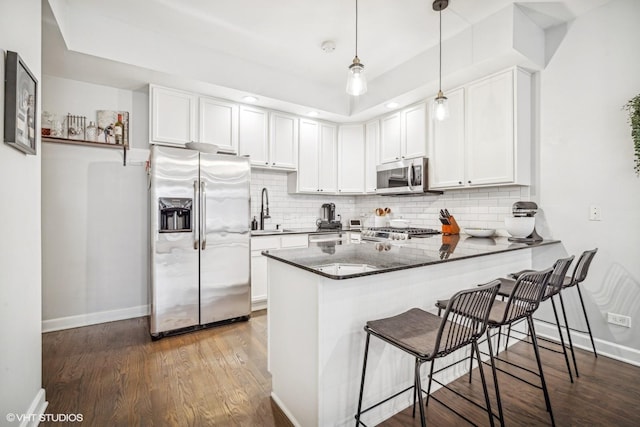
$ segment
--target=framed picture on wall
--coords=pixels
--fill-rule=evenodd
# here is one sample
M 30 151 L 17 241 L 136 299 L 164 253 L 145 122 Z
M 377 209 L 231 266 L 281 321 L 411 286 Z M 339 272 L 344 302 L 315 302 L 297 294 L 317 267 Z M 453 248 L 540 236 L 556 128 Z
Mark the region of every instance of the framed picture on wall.
M 5 106 L 4 129 L 4 143 L 9 145 L 27 154 L 36 154 L 37 118 L 37 90 L 38 82 L 27 66 L 16 52 L 7 51 L 5 63 Z

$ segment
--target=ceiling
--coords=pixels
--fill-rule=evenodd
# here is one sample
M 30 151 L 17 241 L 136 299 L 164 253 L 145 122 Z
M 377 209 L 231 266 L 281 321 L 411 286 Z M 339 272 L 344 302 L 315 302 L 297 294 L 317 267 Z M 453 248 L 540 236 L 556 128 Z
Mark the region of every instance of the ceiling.
M 363 110 L 373 110 L 394 95 L 393 88 L 388 88 L 375 99 L 354 99 L 345 94 L 346 74 L 355 52 L 355 0 L 245 0 L 223 1 L 197 0 L 43 0 L 43 74 L 52 75 L 135 90 L 150 82 L 168 84 L 236 100 L 247 94 L 257 95 L 259 104 L 298 113 L 312 109 L 320 111 L 323 117 L 339 121 Z M 432 11 L 432 0 L 359 0 L 358 55 L 365 65 L 370 89 L 375 92 L 376 82 L 389 86 L 394 71 L 427 51 L 438 51 L 438 13 Z M 451 0 L 448 8 L 442 12 L 442 34 L 445 41 L 483 21 L 500 10 L 515 4 L 541 29 L 564 23 L 611 0 L 514 1 L 510 0 Z M 328 54 L 321 49 L 322 41 L 334 41 L 336 48 Z M 438 61 L 430 61 L 429 76 L 437 76 Z M 445 51 L 443 59 L 455 53 Z

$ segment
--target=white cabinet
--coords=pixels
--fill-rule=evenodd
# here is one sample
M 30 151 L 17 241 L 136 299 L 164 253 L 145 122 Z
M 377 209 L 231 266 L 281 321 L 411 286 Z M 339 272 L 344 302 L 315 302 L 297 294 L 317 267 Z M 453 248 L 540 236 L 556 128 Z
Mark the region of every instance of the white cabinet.
M 235 104 L 209 97 L 201 97 L 195 94 L 179 90 L 150 85 L 150 137 L 152 142 L 180 146 L 190 142 L 198 142 L 218 145 L 221 152 L 236 153 L 238 146 L 238 108 Z
M 465 134 L 464 111 L 464 89 L 459 89 L 447 92 L 450 116 L 444 121 L 433 120 L 429 160 L 429 182 L 430 188 L 450 188 L 461 187 L 465 185 Z
M 186 143 L 196 141 L 195 129 L 196 117 L 197 96 L 187 92 L 150 85 L 150 112 L 151 116 L 150 123 L 150 135 L 153 142 L 182 146 Z
M 426 156 L 427 144 L 427 111 L 426 102 L 424 102 L 402 110 L 402 149 L 401 156 L 404 158 L 414 158 Z
M 376 167 L 379 162 L 379 157 L 380 125 L 380 120 L 374 120 L 365 124 L 365 193 L 375 193 L 377 185 L 377 178 Z
M 265 309 L 268 295 L 267 264 L 267 259 L 262 255 L 262 251 L 269 250 L 300 248 L 304 248 L 308 247 L 308 234 L 290 234 L 278 236 L 279 235 L 255 236 L 251 236 L 251 288 L 252 310 Z
M 356 125 L 340 125 L 338 132 L 338 193 L 345 194 L 351 193 L 360 194 L 364 193 L 365 183 L 365 144 L 364 127 L 361 123 Z
M 199 97 L 199 124 L 198 128 L 199 142 L 214 144 L 218 146 L 220 151 L 231 153 L 237 153 L 238 149 L 238 105 L 213 98 Z
M 243 156 L 248 155 L 252 165 L 259 166 L 269 166 L 268 137 L 268 111 L 257 108 L 248 106 L 240 106 L 239 127 L 239 154 Z
M 278 112 L 271 112 L 270 117 L 269 160 L 270 166 L 274 168 L 295 170 L 297 166 L 297 154 L 299 133 L 298 128 L 298 117 Z
M 434 124 L 431 143 L 430 168 L 431 188 L 447 188 L 502 185 L 529 185 L 531 177 L 531 78 L 530 74 L 518 68 L 513 68 L 471 83 L 456 91 L 446 94 L 449 98 L 451 115 L 446 121 Z M 460 129 L 464 129 L 464 135 L 460 134 Z
M 294 116 L 277 112 L 269 112 L 259 108 L 248 106 L 240 106 L 239 155 L 248 155 L 252 165 L 257 167 L 290 170 L 296 170 L 296 163 L 298 139 L 298 119 Z
M 425 156 L 427 148 L 427 116 L 426 103 L 423 102 L 384 117 L 381 120 L 380 163 L 386 163 L 393 162 L 405 158 L 413 158 Z
M 322 192 L 329 193 L 337 193 L 337 153 L 336 126 L 334 125 L 306 119 L 300 119 L 299 128 L 298 163 L 298 173 L 289 175 L 289 192 L 314 193 Z
M 381 119 L 381 130 L 380 153 L 380 163 L 386 163 L 396 161 L 400 159 L 401 155 L 401 112 L 397 112 L 386 116 Z

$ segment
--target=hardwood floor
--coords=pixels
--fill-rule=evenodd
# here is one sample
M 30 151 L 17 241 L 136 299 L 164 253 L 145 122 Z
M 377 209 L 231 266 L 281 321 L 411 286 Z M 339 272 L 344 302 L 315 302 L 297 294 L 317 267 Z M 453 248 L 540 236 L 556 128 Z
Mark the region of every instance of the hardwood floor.
M 49 403 L 47 412 L 54 414 L 82 413 L 84 426 L 291 426 L 289 422 L 270 398 L 271 379 L 267 369 L 266 341 L 267 317 L 265 311 L 253 313 L 251 320 L 154 341 L 150 341 L 147 318 L 139 318 L 43 334 L 43 381 Z M 640 368 L 603 357 L 595 358 L 589 353 L 580 350 L 577 355 L 580 376 L 573 385 L 569 382 L 562 355 L 541 350 L 557 426 L 640 426 L 640 412 L 635 405 L 640 401 Z M 550 425 L 541 391 L 501 374 L 499 378 L 507 425 Z M 432 400 L 427 410 L 428 422 L 433 426 L 464 425 L 463 421 Z M 437 391 L 440 398 L 456 404 L 478 425 L 489 425 L 486 413 L 462 403 L 447 390 Z M 474 372 L 474 380 L 470 385 L 465 378 L 456 381 L 455 387 L 482 400 L 482 391 L 478 373 Z M 419 422 L 408 409 L 381 424 L 385 426 L 418 426 Z M 529 345 L 517 344 L 508 351 L 509 358 L 531 364 L 533 354 Z

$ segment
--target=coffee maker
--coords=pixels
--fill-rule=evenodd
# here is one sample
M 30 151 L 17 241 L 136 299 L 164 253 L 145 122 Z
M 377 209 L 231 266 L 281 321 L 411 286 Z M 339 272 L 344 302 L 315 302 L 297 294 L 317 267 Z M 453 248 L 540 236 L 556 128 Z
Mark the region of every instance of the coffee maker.
M 518 201 L 513 204 L 512 209 L 512 213 L 514 217 L 534 217 L 537 212 L 538 208 L 537 204 L 533 202 L 529 201 Z M 511 237 L 507 240 L 516 242 L 527 243 L 538 242 L 544 239 L 538 234 L 534 225 L 533 231 L 529 236 L 521 238 Z
M 321 206 L 321 217 L 316 222 L 319 229 L 327 229 L 338 230 L 342 229 L 342 223 L 335 220 L 335 203 L 326 203 Z

